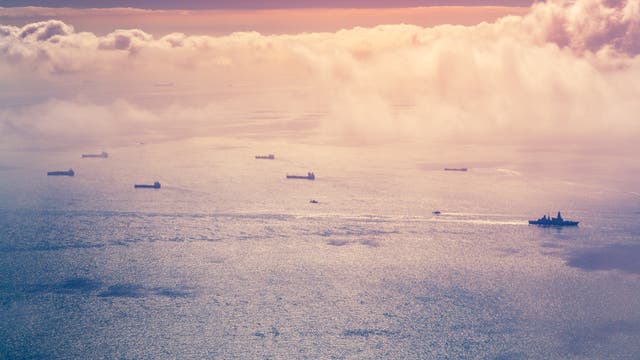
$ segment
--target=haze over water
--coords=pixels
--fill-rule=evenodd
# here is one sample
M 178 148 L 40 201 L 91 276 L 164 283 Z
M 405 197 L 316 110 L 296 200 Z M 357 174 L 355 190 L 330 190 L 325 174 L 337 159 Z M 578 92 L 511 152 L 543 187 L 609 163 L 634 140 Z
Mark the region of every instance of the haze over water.
M 525 8 L 450 7 L 377 9 L 188 10 L 0 8 L 0 37 L 0 264 L 0 358 L 116 358 L 120 359 L 197 358 L 635 359 L 640 352 L 640 165 L 637 161 L 640 13 L 639 1 L 552 0 Z M 559 211 L 579 227 L 547 228 L 529 225 L 526 221 Z M 317 180 L 286 180 L 286 174 L 304 175 L 312 170 Z M 47 171 L 74 169 L 74 177 L 46 176 Z M 83 159 L 80 154 L 108 152 L 108 159 Z M 150 184 L 158 180 L 162 189 L 134 189 L 133 184 Z M 294 14 L 298 17 L 283 30 L 273 25 Z M 260 19 L 253 32 L 246 32 L 247 19 Z M 210 19 L 226 19 L 222 27 L 206 27 Z M 139 20 L 141 29 L 115 30 Z M 467 167 L 468 172 L 445 172 L 444 167 Z M 323 22 L 321 12 L 341 15 Z M 275 160 L 254 159 L 272 153 Z

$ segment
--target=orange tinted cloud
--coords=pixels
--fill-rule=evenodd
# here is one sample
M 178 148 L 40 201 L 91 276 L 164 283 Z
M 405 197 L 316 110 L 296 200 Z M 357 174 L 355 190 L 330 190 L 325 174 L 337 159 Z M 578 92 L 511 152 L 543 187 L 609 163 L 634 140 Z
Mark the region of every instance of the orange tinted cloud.
M 506 17 L 490 23 L 467 26 L 442 25 L 433 27 L 398 24 L 327 32 L 278 35 L 243 32 L 220 36 L 177 34 L 155 36 L 142 29 L 112 31 L 105 35 L 79 31 L 68 24 L 53 20 L 20 27 L 0 25 L 0 106 L 0 135 L 9 143 L 63 142 L 76 143 L 90 139 L 145 135 L 163 137 L 232 134 L 240 136 L 286 136 L 290 139 L 343 139 L 351 143 L 380 141 L 448 139 L 455 145 L 464 142 L 575 143 L 592 144 L 598 140 L 615 147 L 623 140 L 634 141 L 640 133 L 638 92 L 640 69 L 640 9 L 633 2 L 614 4 L 609 0 L 579 0 L 575 2 L 550 1 L 533 6 L 527 15 Z
M 28 23 L 55 18 L 74 25 L 77 30 L 107 33 L 119 28 L 140 28 L 152 34 L 159 35 L 175 32 L 194 34 L 220 35 L 238 31 L 255 31 L 266 34 L 313 32 L 333 32 L 341 29 L 357 27 L 371 27 L 384 24 L 410 24 L 427 27 L 444 24 L 473 25 L 483 22 L 491 22 L 508 15 L 524 15 L 529 9 L 525 7 L 494 7 L 453 6 L 447 7 L 397 8 L 373 9 L 310 9 L 256 10 L 213 10 L 191 11 L 127 9 L 94 9 L 12 8 L 0 9 L 0 24 L 21 26 Z

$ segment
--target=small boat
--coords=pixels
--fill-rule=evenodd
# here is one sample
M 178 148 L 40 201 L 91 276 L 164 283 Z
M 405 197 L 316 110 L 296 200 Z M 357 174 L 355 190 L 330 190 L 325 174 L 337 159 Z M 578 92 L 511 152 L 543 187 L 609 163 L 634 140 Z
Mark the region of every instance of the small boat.
M 275 155 L 274 154 L 270 154 L 268 155 L 257 155 L 256 154 L 255 159 L 260 159 L 273 160 L 275 159 Z
M 548 226 L 578 226 L 579 222 L 577 221 L 570 221 L 563 219 L 560 212 L 558 212 L 557 217 L 554 218 L 546 215 L 536 220 L 530 220 L 527 222 L 531 225 Z
M 145 184 L 136 184 L 135 183 L 134 188 L 148 188 L 159 189 L 161 188 L 161 184 L 157 181 L 152 184 L 153 185 Z
M 465 172 L 469 170 L 466 168 L 444 168 L 444 171 L 454 171 Z
M 313 199 L 309 201 L 309 203 L 314 204 L 318 204 L 319 202 L 317 200 Z
M 437 210 L 435 211 L 433 211 L 432 214 L 436 215 L 440 215 L 441 213 L 441 211 Z
M 108 153 L 107 153 L 103 151 L 99 154 L 82 154 L 81 158 L 108 158 Z
M 286 177 L 288 179 L 302 179 L 311 180 L 315 180 L 315 174 L 312 172 L 308 172 L 306 176 L 300 175 L 291 175 L 287 174 Z
M 55 171 L 47 172 L 47 175 L 50 176 L 74 176 L 75 174 L 76 173 L 72 170 L 74 169 L 70 169 L 66 171 Z

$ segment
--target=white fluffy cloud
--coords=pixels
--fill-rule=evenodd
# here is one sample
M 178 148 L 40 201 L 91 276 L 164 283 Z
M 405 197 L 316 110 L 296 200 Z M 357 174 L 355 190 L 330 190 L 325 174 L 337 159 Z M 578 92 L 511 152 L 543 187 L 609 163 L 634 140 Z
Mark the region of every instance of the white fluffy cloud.
M 552 1 L 545 3 L 539 3 L 533 6 L 532 13 L 524 19 L 533 33 L 537 32 L 541 35 L 543 40 L 552 41 L 561 46 L 567 46 L 579 52 L 592 51 L 598 51 L 604 48 L 610 48 L 626 54 L 633 55 L 640 53 L 640 2 L 636 0 L 581 0 L 577 1 Z
M 67 140 L 75 142 L 114 142 L 147 136 L 162 138 L 203 135 L 310 137 L 353 142 L 404 140 L 439 140 L 537 143 L 556 140 L 605 143 L 638 137 L 640 128 L 636 115 L 640 110 L 636 97 L 640 88 L 640 0 L 581 0 L 537 2 L 526 17 L 506 17 L 496 22 L 467 27 L 446 25 L 429 28 L 407 25 L 390 25 L 333 32 L 267 36 L 256 33 L 237 33 L 226 36 L 193 36 L 177 33 L 158 38 L 139 30 L 117 30 L 105 36 L 75 31 L 71 25 L 55 20 L 30 24 L 23 27 L 0 26 L 0 74 L 6 81 L 0 85 L 0 136 L 15 145 L 52 143 Z

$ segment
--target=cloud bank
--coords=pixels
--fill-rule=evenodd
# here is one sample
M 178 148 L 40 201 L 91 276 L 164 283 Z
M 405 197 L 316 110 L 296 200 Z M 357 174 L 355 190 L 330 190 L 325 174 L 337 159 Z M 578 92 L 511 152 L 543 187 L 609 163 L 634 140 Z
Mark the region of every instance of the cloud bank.
M 521 15 L 527 13 L 529 4 L 522 6 L 456 6 L 432 6 L 413 8 L 327 8 L 299 9 L 285 8 L 281 9 L 205 10 L 159 10 L 123 8 L 44 8 L 38 7 L 0 8 L 0 24 L 19 26 L 34 22 L 55 19 L 74 25 L 76 31 L 89 31 L 98 34 L 107 34 L 116 29 L 139 28 L 157 36 L 162 36 L 172 32 L 218 36 L 240 31 L 255 31 L 265 34 L 288 34 L 306 32 L 334 32 L 338 30 L 357 26 L 364 27 L 372 27 L 385 24 L 411 24 L 426 27 L 431 27 L 443 24 L 476 25 L 484 21 L 491 22 L 508 15 Z M 367 1 L 368 6 L 374 5 Z
M 469 26 L 443 25 L 429 28 L 401 24 L 343 30 L 330 33 L 306 33 L 287 35 L 263 35 L 251 31 L 223 36 L 199 36 L 174 33 L 157 38 L 139 29 L 117 30 L 104 36 L 74 30 L 72 25 L 56 20 L 32 23 L 22 27 L 0 25 L 0 131 L 1 140 L 10 147 L 47 146 L 63 142 L 112 144 L 150 136 L 156 139 L 195 136 L 275 137 L 355 143 L 406 141 L 474 142 L 540 144 L 555 142 L 614 145 L 635 139 L 640 133 L 638 96 L 640 88 L 640 0 L 557 0 L 534 4 L 526 16 L 508 16 L 495 22 Z

